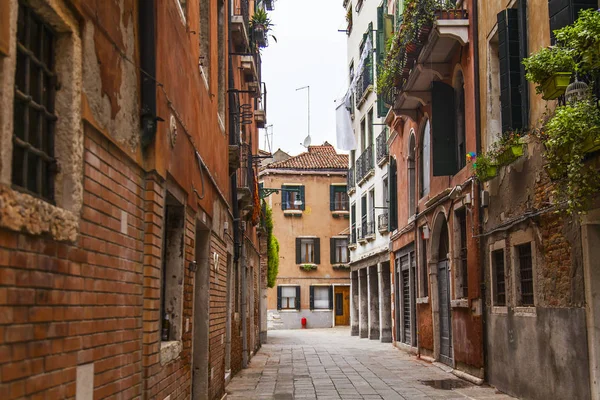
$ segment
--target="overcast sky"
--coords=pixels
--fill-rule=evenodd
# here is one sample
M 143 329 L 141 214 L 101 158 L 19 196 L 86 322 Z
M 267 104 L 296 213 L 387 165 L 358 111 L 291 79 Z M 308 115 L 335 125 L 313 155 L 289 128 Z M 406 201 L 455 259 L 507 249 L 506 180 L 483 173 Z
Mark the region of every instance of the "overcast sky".
M 270 39 L 268 48 L 262 50 L 262 77 L 267 86 L 267 124 L 272 125 L 273 137 L 273 152 L 279 148 L 293 155 L 306 151 L 301 144 L 307 135 L 307 90 L 295 91 L 300 87 L 310 85 L 310 128 L 312 144 L 322 144 L 325 140 L 336 146 L 334 100 L 344 94 L 347 85 L 346 50 L 346 34 L 337 30 L 345 28 L 345 13 L 341 0 L 276 0 L 275 10 L 269 13 L 271 19 L 274 24 L 273 33 L 277 40 Z M 261 133 L 260 147 L 264 148 L 264 132 Z

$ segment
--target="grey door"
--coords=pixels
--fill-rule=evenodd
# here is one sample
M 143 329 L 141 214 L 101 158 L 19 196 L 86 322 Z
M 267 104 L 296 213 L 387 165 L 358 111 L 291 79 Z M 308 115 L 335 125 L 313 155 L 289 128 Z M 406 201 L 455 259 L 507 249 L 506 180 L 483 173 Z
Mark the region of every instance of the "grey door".
M 448 266 L 448 261 L 445 260 L 438 263 L 438 284 L 439 306 L 440 334 L 440 361 L 451 366 L 452 366 L 452 348 L 451 325 L 450 300 L 450 292 Z

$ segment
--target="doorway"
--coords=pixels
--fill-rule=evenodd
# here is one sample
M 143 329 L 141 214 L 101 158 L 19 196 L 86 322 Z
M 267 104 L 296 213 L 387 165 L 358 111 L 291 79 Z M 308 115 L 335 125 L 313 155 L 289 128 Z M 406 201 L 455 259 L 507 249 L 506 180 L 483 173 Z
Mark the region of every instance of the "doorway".
M 347 286 L 334 286 L 335 318 L 335 326 L 346 326 L 350 324 L 350 288 Z
M 449 262 L 448 258 L 449 246 L 448 229 L 446 220 L 444 219 L 440 230 L 439 243 L 437 269 L 439 309 L 439 324 L 440 346 L 440 361 L 448 365 L 453 366 L 453 359 L 451 319 L 450 295 Z
M 193 362 L 192 385 L 192 399 L 208 399 L 209 375 L 209 281 L 210 276 L 209 263 L 210 231 L 204 228 L 197 222 L 196 234 L 195 241 L 196 245 L 195 252 L 196 267 L 194 291 L 194 312 L 193 335 Z

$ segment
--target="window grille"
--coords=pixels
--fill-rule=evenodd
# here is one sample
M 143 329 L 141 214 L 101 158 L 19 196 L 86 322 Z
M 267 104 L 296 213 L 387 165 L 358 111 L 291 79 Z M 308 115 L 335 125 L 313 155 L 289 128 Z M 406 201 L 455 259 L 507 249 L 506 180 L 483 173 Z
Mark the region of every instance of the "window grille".
M 466 214 L 466 210 L 463 208 L 456 213 L 460 231 L 460 237 L 459 268 L 460 268 L 459 272 L 461 280 L 461 285 L 459 295 L 463 298 L 468 298 L 468 274 L 467 251 L 467 237 Z
M 517 246 L 520 274 L 521 298 L 521 305 L 528 306 L 534 306 L 533 279 L 533 269 L 532 262 L 531 243 L 521 245 Z
M 505 284 L 504 261 L 504 250 L 497 250 L 492 253 L 493 270 L 494 280 L 494 305 L 499 306 L 506 306 L 506 289 Z
M 54 198 L 54 179 L 57 169 L 54 154 L 54 131 L 57 118 L 54 112 L 56 74 L 54 70 L 55 58 L 55 35 L 52 29 L 35 14 L 32 9 L 20 3 L 19 7 L 17 33 L 17 60 L 15 82 L 12 175 L 12 183 L 18 189 L 52 202 Z

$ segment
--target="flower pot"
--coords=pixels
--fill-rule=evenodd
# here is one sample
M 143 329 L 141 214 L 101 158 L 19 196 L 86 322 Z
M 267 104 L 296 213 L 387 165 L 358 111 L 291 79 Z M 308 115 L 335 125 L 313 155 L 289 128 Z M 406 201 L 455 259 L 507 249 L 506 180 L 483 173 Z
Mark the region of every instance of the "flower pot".
M 524 149 L 524 144 L 519 144 L 510 147 L 500 154 L 497 159 L 499 165 L 507 165 L 513 162 L 521 156 L 523 155 Z
M 490 165 L 484 170 L 477 174 L 479 179 L 483 182 L 490 180 L 495 177 L 497 176 L 498 168 L 496 165 Z
M 562 95 L 565 91 L 570 82 L 571 74 L 570 72 L 558 72 L 546 80 L 542 85 L 543 94 L 542 98 L 545 100 L 552 100 L 557 98 Z

